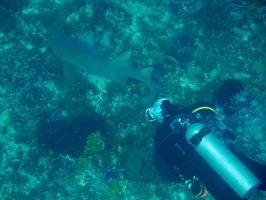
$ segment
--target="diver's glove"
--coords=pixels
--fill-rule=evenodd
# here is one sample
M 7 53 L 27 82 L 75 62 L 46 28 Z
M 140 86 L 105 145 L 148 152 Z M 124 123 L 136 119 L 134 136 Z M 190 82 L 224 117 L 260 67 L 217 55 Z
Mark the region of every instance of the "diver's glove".
M 171 108 L 171 100 L 168 98 L 161 98 L 154 103 L 152 107 L 146 109 L 146 111 L 145 116 L 148 121 L 153 121 L 158 120 L 159 122 L 163 122 L 163 121 L 166 117 L 170 116 L 170 112 L 169 112 Z
M 192 192 L 192 194 L 196 195 L 202 198 L 205 198 L 208 194 L 209 193 L 207 189 L 202 185 L 199 182 L 197 178 L 193 178 L 192 180 L 189 180 L 185 182 L 186 185 L 188 190 Z

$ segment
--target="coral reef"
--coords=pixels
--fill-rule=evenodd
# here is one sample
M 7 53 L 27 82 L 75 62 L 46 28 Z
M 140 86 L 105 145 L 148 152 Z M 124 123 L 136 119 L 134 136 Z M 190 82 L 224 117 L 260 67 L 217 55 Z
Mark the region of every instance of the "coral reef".
M 142 83 L 129 79 L 126 87 L 120 87 L 111 80 L 92 76 L 83 72 L 76 80 L 65 81 L 60 60 L 48 47 L 47 39 L 52 33 L 63 32 L 88 43 L 93 39 L 96 53 L 107 59 L 114 59 L 125 51 L 131 49 L 131 59 L 134 68 L 154 67 L 152 76 L 158 86 L 158 97 L 169 97 L 177 104 L 188 105 L 211 95 L 226 79 L 233 78 L 241 81 L 249 95 L 244 93 L 236 97 L 236 101 L 242 106 L 231 120 L 230 128 L 237 137 L 236 146 L 246 154 L 266 165 L 265 133 L 266 65 L 266 53 L 265 27 L 266 11 L 265 2 L 260 0 L 248 1 L 216 1 L 202 0 L 198 1 L 164 0 L 127 1 L 113 0 L 104 1 L 70 0 L 1 0 L 0 5 L 0 116 L 0 199 L 58 199 L 80 199 L 194 199 L 183 185 L 162 182 L 150 161 L 153 149 L 153 138 L 156 124 L 145 121 L 145 109 L 140 108 L 137 101 L 148 90 Z M 121 174 L 105 182 L 105 176 L 110 170 Z M 265 199 L 265 193 L 257 192 L 252 195 L 251 199 L 261 200 Z

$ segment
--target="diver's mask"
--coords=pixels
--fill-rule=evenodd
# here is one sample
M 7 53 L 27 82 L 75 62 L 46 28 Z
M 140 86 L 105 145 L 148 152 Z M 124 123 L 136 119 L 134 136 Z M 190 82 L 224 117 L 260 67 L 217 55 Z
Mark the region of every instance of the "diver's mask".
M 173 102 L 168 98 L 162 98 L 158 100 L 153 104 L 153 106 L 151 107 L 146 109 L 145 114 L 145 118 L 146 116 L 147 121 L 153 121 L 157 120 L 162 123 L 164 118 L 168 116 L 170 116 L 163 113 L 162 106 L 161 108 L 163 101 L 170 101 L 171 104 Z

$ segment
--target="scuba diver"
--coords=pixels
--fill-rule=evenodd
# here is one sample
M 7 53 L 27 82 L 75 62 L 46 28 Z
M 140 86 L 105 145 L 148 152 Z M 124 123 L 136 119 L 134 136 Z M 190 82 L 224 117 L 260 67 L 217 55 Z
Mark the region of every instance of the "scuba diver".
M 235 150 L 233 145 L 236 138 L 234 134 L 223 124 L 225 120 L 233 117 L 239 107 L 235 102 L 235 96 L 244 91 L 242 84 L 238 80 L 231 79 L 225 81 L 218 91 L 214 93 L 214 96 L 206 100 L 199 102 L 187 107 L 174 105 L 169 98 L 165 98 L 157 100 L 152 107 L 146 110 L 146 118 L 150 121 L 158 120 L 159 122 L 154 139 L 154 151 L 153 162 L 159 174 L 163 180 L 178 183 L 184 183 L 190 192 L 198 196 L 204 198 L 210 193 L 215 200 L 234 200 L 245 199 L 256 190 L 266 190 L 266 166 L 247 157 Z

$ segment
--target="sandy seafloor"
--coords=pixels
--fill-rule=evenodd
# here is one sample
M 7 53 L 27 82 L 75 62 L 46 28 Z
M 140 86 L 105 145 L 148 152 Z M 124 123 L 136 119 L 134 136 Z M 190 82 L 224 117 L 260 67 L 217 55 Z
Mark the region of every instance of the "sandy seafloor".
M 154 67 L 152 77 L 158 87 L 157 97 L 170 97 L 176 104 L 189 105 L 198 100 L 209 97 L 226 79 L 233 78 L 242 82 L 247 92 L 239 100 L 252 102 L 250 106 L 242 109 L 240 120 L 236 119 L 230 129 L 237 136 L 236 145 L 245 154 L 266 165 L 266 119 L 265 114 L 266 82 L 266 3 L 262 0 L 245 1 L 173 0 L 147 0 L 143 1 L 131 0 L 124 1 L 116 0 L 1 0 L 0 5 L 0 184 L 0 199 L 70 200 L 75 199 L 126 199 L 130 200 L 141 199 L 197 199 L 181 184 L 167 183 L 161 180 L 150 161 L 153 153 L 153 137 L 157 124 L 145 121 L 145 108 L 138 106 L 138 99 L 148 94 L 148 90 L 144 84 L 133 79 L 128 80 L 126 87 L 122 87 L 110 79 L 92 76 L 84 73 L 75 81 L 66 81 L 63 75 L 61 62 L 47 45 L 47 38 L 54 33 L 63 32 L 87 42 L 93 34 L 96 48 L 101 55 L 110 59 L 114 59 L 126 50 L 132 50 L 131 58 L 134 68 Z M 62 121 L 69 123 L 79 115 L 95 115 L 95 112 L 104 119 L 104 130 L 87 139 L 87 150 L 77 157 L 52 149 L 44 149 L 38 140 L 39 127 L 45 123 Z M 257 200 L 266 199 L 266 193 L 257 191 L 248 199 Z

